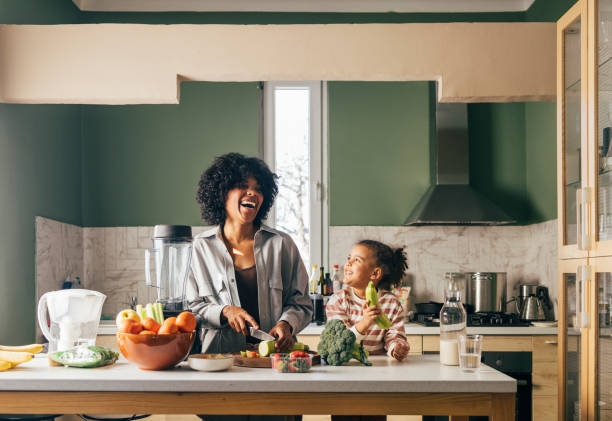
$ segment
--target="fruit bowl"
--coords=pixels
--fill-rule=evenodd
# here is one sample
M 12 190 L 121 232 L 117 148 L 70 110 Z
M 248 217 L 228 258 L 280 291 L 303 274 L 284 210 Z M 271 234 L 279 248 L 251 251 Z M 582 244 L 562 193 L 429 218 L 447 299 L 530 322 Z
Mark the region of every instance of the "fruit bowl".
M 196 332 L 179 332 L 171 334 L 150 334 L 145 335 L 126 333 L 117 333 L 117 341 L 122 355 L 129 361 L 137 365 L 140 369 L 147 370 L 161 370 L 173 367 L 182 361 L 186 358 L 194 342 Z

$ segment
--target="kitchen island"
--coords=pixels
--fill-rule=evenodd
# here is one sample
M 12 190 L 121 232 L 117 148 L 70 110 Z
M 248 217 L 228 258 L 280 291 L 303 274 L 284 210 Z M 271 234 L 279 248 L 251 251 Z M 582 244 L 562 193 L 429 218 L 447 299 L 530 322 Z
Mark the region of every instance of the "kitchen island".
M 440 365 L 437 355 L 409 356 L 406 362 L 400 363 L 383 356 L 371 357 L 373 367 L 365 367 L 355 361 L 340 367 L 321 365 L 313 366 L 309 373 L 277 373 L 270 369 L 235 367 L 225 372 L 199 372 L 191 370 L 185 363 L 169 371 L 143 371 L 121 357 L 115 365 L 93 369 L 81 369 L 49 366 L 45 357 L 41 356 L 12 370 L 0 373 L 0 407 L 3 413 L 82 413 L 217 414 L 381 414 L 450 415 L 462 417 L 470 415 L 488 415 L 492 421 L 514 421 L 516 380 L 484 365 L 479 373 L 462 373 L 459 368 Z

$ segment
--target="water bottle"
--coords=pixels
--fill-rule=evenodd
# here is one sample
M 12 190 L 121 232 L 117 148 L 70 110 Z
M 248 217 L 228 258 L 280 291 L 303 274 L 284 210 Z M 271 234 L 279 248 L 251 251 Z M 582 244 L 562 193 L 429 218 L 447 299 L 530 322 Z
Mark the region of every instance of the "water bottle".
M 459 335 L 466 335 L 466 321 L 467 317 L 466 312 L 461 302 L 461 291 L 454 282 L 445 292 L 444 304 L 440 312 L 440 362 L 444 365 L 459 365 Z

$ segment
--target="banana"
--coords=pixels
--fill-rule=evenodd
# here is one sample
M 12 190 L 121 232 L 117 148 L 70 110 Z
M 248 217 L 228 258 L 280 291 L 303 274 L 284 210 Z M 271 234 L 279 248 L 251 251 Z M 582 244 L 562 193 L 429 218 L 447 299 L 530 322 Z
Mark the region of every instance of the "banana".
M 31 360 L 34 354 L 23 352 L 0 351 L 0 361 L 4 361 L 10 363 L 12 368 L 13 367 Z
M 11 368 L 12 366 L 10 362 L 6 361 L 0 360 L 0 371 L 5 371 Z
M 31 345 L 14 346 L 10 346 L 0 345 L 0 351 L 19 352 L 25 352 L 29 353 L 36 354 L 41 352 L 43 348 L 43 344 L 29 344 Z

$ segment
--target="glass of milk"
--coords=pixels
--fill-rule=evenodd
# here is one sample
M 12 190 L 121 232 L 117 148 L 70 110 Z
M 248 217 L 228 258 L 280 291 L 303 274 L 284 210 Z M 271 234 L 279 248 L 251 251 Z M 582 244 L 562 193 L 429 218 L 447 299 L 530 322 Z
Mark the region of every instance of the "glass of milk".
M 482 347 L 482 335 L 459 335 L 459 363 L 460 369 L 464 372 L 476 372 L 479 370 L 480 366 Z

